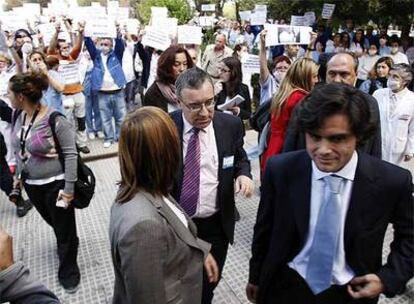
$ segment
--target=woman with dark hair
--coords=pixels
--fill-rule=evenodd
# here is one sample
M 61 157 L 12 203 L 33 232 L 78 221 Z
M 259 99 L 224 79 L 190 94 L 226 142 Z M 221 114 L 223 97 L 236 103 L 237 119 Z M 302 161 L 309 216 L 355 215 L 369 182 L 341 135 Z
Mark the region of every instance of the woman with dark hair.
M 246 119 L 250 118 L 251 112 L 251 100 L 249 91 L 248 86 L 242 83 L 242 77 L 241 62 L 237 58 L 233 57 L 229 57 L 224 59 L 223 59 L 218 68 L 219 72 L 220 81 L 222 86 L 222 90 L 216 96 L 216 109 L 221 109 L 220 105 L 222 105 L 228 102 L 232 99 L 239 95 L 240 98 L 238 103 L 227 109 L 229 111 L 234 115 L 238 116 L 242 119 Z
M 29 71 L 36 73 L 42 73 L 47 76 L 49 83 L 48 89 L 44 92 L 43 99 L 48 106 L 53 108 L 64 114 L 64 111 L 62 101 L 62 93 L 65 87 L 64 80 L 61 76 L 57 71 L 59 65 L 59 61 L 56 57 L 52 56 L 47 57 L 44 53 L 38 50 L 34 50 L 28 57 Z
M 175 92 L 175 81 L 181 73 L 194 65 L 190 56 L 184 48 L 177 46 L 171 46 L 164 51 L 158 59 L 157 78 L 153 84 L 149 88 L 145 94 L 143 102 L 143 106 L 155 106 L 160 108 L 167 112 L 172 112 L 179 109 L 179 102 Z
M 373 68 L 368 75 L 369 79 L 363 82 L 359 88 L 362 91 L 371 95 L 377 90 L 383 88 L 387 88 L 388 73 L 390 69 L 393 64 L 393 60 L 389 57 L 381 57 L 375 64 Z
M 365 37 L 364 32 L 362 29 L 358 29 L 355 34 L 351 44 L 350 45 L 350 51 L 354 53 L 357 57 L 361 57 L 364 54 L 365 50 Z
M 350 50 L 351 42 L 349 33 L 345 32 L 342 32 L 341 35 L 341 48 L 338 49 L 338 53 L 340 51 L 348 51 Z
M 128 114 L 122 125 L 119 144 L 119 158 L 121 178 L 115 202 L 111 209 L 109 233 L 110 237 L 112 258 L 115 272 L 115 281 L 113 303 L 122 304 L 130 304 L 134 303 L 147 304 L 181 303 L 186 304 L 201 303 L 203 274 L 203 263 L 210 283 L 218 281 L 218 270 L 216 262 L 209 252 L 210 245 L 197 237 L 195 225 L 170 194 L 174 179 L 179 165 L 181 149 L 178 132 L 172 119 L 163 111 L 154 107 L 144 107 Z
M 13 76 L 10 80 L 8 89 L 12 106 L 18 111 L 13 114 L 14 120 L 11 138 L 17 161 L 16 175 L 18 179 L 15 184 L 15 189 L 23 185 L 29 198 L 45 221 L 53 228 L 57 241 L 59 264 L 58 278 L 62 286 L 70 293 L 77 290 L 80 280 L 80 273 L 77 263 L 78 239 L 76 229 L 75 212 L 71 202 L 74 197 L 74 185 L 77 178 L 77 154 L 74 131 L 67 119 L 62 115 L 55 116 L 55 134 L 61 148 L 64 164 L 63 168 L 56 149 L 56 145 L 49 120 L 54 110 L 41 102 L 42 92 L 48 88 L 49 84 L 47 77 L 43 74 L 26 73 Z

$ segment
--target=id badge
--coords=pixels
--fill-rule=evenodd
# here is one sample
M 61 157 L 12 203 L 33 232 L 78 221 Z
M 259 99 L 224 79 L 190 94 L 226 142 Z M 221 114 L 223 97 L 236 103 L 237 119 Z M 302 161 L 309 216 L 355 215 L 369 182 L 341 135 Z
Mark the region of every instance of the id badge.
M 234 155 L 232 156 L 224 157 L 223 160 L 223 169 L 232 168 L 234 164 Z

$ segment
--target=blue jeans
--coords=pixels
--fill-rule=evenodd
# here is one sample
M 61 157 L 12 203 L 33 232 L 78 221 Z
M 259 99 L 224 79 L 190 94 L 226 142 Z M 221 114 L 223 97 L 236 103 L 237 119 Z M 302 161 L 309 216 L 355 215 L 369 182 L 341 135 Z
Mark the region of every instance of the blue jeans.
M 87 133 L 95 133 L 101 131 L 102 131 L 102 122 L 99 107 L 98 101 L 98 97 L 96 92 L 94 92 L 89 95 L 85 95 L 86 102 L 85 100 L 86 121 Z
M 105 138 L 104 141 L 107 142 L 117 141 L 119 138 L 121 124 L 126 114 L 124 91 L 120 89 L 117 93 L 105 94 L 101 92 L 98 93 L 99 106 Z M 115 134 L 113 126 L 112 119 L 113 117 L 115 121 Z

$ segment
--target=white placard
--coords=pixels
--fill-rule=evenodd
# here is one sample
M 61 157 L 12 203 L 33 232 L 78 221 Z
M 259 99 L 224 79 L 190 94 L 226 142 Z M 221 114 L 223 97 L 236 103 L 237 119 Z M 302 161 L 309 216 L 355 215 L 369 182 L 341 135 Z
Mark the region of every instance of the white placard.
M 178 26 L 177 32 L 178 40 L 178 44 L 190 44 L 201 45 L 202 43 L 202 28 L 197 26 L 181 25 L 183 26 Z
M 308 27 L 300 26 L 293 26 L 270 24 L 265 24 L 264 27 L 267 31 L 266 40 L 266 46 L 280 45 L 297 44 L 309 44 L 310 40 L 310 33 L 312 32 L 312 28 Z
M 2 22 L 2 26 L 3 30 L 16 31 L 20 29 L 27 29 L 27 23 L 24 17 L 12 11 L 7 11 L 9 12 L 4 12 L 0 17 L 0 18 Z
M 136 19 L 127 19 L 125 23 L 126 28 L 128 33 L 136 35 L 138 35 L 139 27 L 140 24 L 138 20 Z
M 108 1 L 107 3 L 107 7 L 108 9 L 113 8 L 118 8 L 119 6 L 119 1 Z
M 129 18 L 129 7 L 118 7 L 116 8 L 108 8 L 108 16 L 114 20 L 116 20 L 120 22 L 123 22 Z
M 65 85 L 68 84 L 73 84 L 78 83 L 80 82 L 79 71 L 79 67 L 77 63 L 72 63 L 62 64 L 62 62 L 61 62 L 58 67 L 58 71 L 63 79 Z
M 91 2 L 91 7 L 101 7 L 101 6 L 100 2 Z
M 62 32 L 59 32 L 58 36 L 58 40 L 63 40 L 67 42 L 70 42 L 71 40 L 69 32 L 65 31 L 60 31 Z
M 252 12 L 250 10 L 248 11 L 239 11 L 239 15 L 241 20 L 248 21 L 250 21 Z
M 254 8 L 255 12 L 263 11 L 261 12 L 267 12 L 267 5 L 260 5 L 256 4 L 255 6 L 255 10 Z
M 388 36 L 390 37 L 394 35 L 396 35 L 400 38 L 401 37 L 401 33 L 403 33 L 399 30 L 388 30 L 387 33 Z
M 97 16 L 92 19 L 86 22 L 85 31 L 84 30 L 85 37 L 99 37 L 116 38 L 116 32 L 115 21 L 107 16 Z
M 201 10 L 204 11 L 214 12 L 215 10 L 215 4 L 202 4 L 201 6 Z
M 305 26 L 311 26 L 315 23 L 316 19 L 316 17 L 315 12 L 311 11 L 309 12 L 305 12 L 304 16 L 305 18 Z
M 37 27 L 41 34 L 42 34 L 44 43 L 47 46 L 49 46 L 51 40 L 56 31 L 55 25 L 51 23 L 47 23 L 45 24 L 39 24 L 38 27 Z
M 31 12 L 32 15 L 39 16 L 41 15 L 41 8 L 39 3 L 23 3 L 23 7 L 30 12 Z
M 250 24 L 253 25 L 263 25 L 266 23 L 267 19 L 267 12 L 265 11 L 255 11 L 255 12 L 251 14 L 250 20 Z
M 304 16 L 292 15 L 291 16 L 291 20 L 290 25 L 293 26 L 305 26 L 305 22 L 306 20 Z
M 214 24 L 214 17 L 210 16 L 201 16 L 203 17 L 199 17 L 199 25 L 203 27 L 212 27 Z
M 151 7 L 151 19 L 158 19 L 167 18 L 168 16 L 168 8 L 164 7 Z
M 325 3 L 324 3 L 321 16 L 322 16 L 323 19 L 330 19 L 332 16 L 335 9 L 335 4 Z
M 260 72 L 260 62 L 259 57 L 260 56 L 256 55 L 249 54 L 243 63 L 243 73 L 252 74 L 259 74 Z
M 168 48 L 171 44 L 171 40 L 169 37 L 168 33 L 165 32 L 157 28 L 156 28 L 148 26 L 145 29 L 145 34 L 142 39 L 142 43 L 143 45 L 153 47 L 154 49 L 163 51 Z
M 48 3 L 48 11 L 50 16 L 58 16 L 67 14 L 69 11 L 68 6 L 63 3 L 57 2 L 55 3 L 51 2 L 53 3 Z
M 162 19 L 158 19 L 157 23 L 153 26 L 162 31 L 163 31 L 172 37 L 176 37 L 177 33 L 177 30 L 178 22 L 177 18 L 166 18 Z

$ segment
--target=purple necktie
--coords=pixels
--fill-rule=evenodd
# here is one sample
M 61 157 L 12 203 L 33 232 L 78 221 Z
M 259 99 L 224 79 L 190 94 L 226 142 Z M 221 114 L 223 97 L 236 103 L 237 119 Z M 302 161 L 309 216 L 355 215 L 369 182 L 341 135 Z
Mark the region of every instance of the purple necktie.
M 182 207 L 190 217 L 194 215 L 196 211 L 199 200 L 200 176 L 200 152 L 199 133 L 200 129 L 193 128 L 192 131 L 193 133 L 190 138 L 187 148 L 187 153 L 185 158 L 184 169 L 184 174 L 181 192 L 180 200 L 180 204 Z

